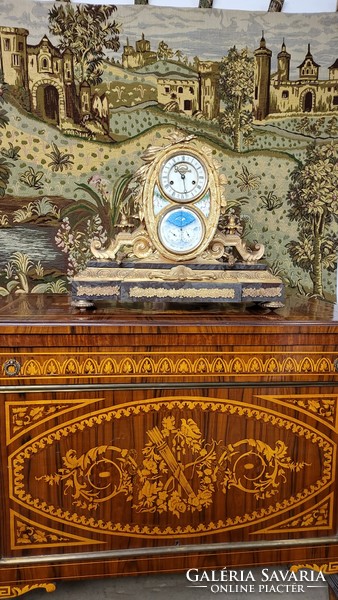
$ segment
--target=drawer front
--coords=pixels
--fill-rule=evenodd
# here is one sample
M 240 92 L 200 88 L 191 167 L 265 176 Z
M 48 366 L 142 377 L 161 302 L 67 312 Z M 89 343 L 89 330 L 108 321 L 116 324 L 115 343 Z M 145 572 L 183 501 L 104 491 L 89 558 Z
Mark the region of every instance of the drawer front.
M 2 395 L 1 409 L 3 458 L 1 487 L 4 491 L 6 532 L 2 537 L 2 556 L 17 556 L 103 550 L 132 551 L 139 548 L 234 541 L 239 543 L 279 539 L 292 540 L 330 536 L 337 532 L 336 469 L 338 388 L 311 388 L 297 389 L 246 387 L 231 389 L 140 389 L 135 386 L 125 390 L 85 391 L 51 391 L 8 393 Z
M 212 351 L 194 346 L 170 350 L 142 348 L 137 351 L 130 349 L 108 349 L 100 351 L 83 351 L 32 349 L 11 354 L 7 351 L 0 353 L 0 381 L 7 386 L 23 380 L 45 383 L 49 379 L 63 381 L 76 380 L 80 382 L 95 378 L 106 382 L 133 381 L 148 378 L 152 380 L 172 380 L 206 378 L 211 381 L 219 378 L 235 381 L 252 381 L 256 378 L 300 379 L 309 378 L 317 379 L 321 377 L 338 378 L 338 365 L 337 352 L 329 351 L 315 351 L 307 349 L 280 350 L 275 348 L 260 350 L 253 347 L 241 351 L 237 349 L 233 351 L 226 348 Z

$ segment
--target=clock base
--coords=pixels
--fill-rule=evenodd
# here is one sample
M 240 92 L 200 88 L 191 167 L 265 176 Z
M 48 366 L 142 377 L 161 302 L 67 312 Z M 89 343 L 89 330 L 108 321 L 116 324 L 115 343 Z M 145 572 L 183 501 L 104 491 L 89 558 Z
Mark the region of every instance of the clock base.
M 73 305 L 83 308 L 85 302 L 92 303 L 102 300 L 111 300 L 128 303 L 132 302 L 191 303 L 239 303 L 248 302 L 283 305 L 284 300 L 284 287 L 281 279 L 271 274 L 264 263 L 255 264 L 237 263 L 231 267 L 225 263 L 205 264 L 200 262 L 182 264 L 140 261 L 132 261 L 119 264 L 111 261 L 91 261 L 84 271 L 74 277 L 72 285 Z

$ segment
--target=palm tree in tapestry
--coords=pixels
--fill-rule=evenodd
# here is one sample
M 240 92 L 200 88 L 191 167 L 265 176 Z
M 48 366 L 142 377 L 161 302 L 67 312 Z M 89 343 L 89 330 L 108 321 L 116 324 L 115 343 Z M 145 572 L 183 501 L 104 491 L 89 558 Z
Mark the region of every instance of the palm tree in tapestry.
M 220 116 L 220 125 L 221 131 L 229 135 L 232 141 L 234 150 L 238 152 L 241 150 L 241 136 L 248 137 L 252 131 L 252 124 L 253 118 L 252 107 L 252 103 L 254 87 L 254 60 L 247 49 L 238 50 L 234 47 L 229 50 L 227 57 L 223 58 L 220 64 L 220 73 L 219 86 L 220 96 L 224 104 L 224 111 Z
M 287 245 L 293 264 L 300 267 L 309 273 L 313 287 L 312 294 L 323 298 L 323 269 L 334 271 L 337 261 L 338 239 L 337 231 L 338 213 L 338 149 L 332 144 L 325 144 L 321 145 L 311 144 L 307 150 L 305 161 L 297 166 L 291 175 L 291 184 L 287 196 L 290 207 L 288 215 L 291 221 L 297 221 L 299 235 L 297 241 L 291 241 Z
M 101 67 L 105 56 L 105 50 L 117 51 L 120 45 L 119 40 L 120 27 L 115 20 L 110 20 L 111 15 L 116 11 L 116 6 L 108 6 L 84 4 L 74 5 L 67 0 L 57 3 L 49 11 L 49 31 L 60 39 L 59 47 L 61 51 L 69 49 L 73 52 L 77 79 L 81 83 L 85 80 L 92 84 L 100 83 L 103 71 Z

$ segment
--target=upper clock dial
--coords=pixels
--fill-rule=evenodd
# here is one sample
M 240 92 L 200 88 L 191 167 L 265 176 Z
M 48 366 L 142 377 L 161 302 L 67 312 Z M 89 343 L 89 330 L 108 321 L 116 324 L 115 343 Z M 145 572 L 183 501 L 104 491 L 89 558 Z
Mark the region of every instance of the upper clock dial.
M 161 168 L 159 177 L 162 190 L 165 195 L 176 202 L 188 202 L 196 199 L 204 192 L 207 184 L 207 172 L 205 167 L 201 160 L 196 156 L 185 153 L 177 153 L 165 161 Z

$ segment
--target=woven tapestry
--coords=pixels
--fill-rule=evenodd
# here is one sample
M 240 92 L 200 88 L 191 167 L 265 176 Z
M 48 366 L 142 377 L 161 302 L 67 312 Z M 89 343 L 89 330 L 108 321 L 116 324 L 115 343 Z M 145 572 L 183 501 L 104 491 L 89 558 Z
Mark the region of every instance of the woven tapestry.
M 161 7 L 138 5 L 102 6 L 61 1 L 47 2 L 0 0 L 0 295 L 27 293 L 67 293 L 72 277 L 83 269 L 91 257 L 90 246 L 94 239 L 105 245 L 121 227 L 135 226 L 135 174 L 142 170 L 144 151 L 150 146 L 164 146 L 168 138 L 176 133 L 196 136 L 211 147 L 225 180 L 226 211 L 240 221 L 247 242 L 265 244 L 265 261 L 272 272 L 300 294 L 335 299 L 338 229 L 338 14 L 292 14 Z

